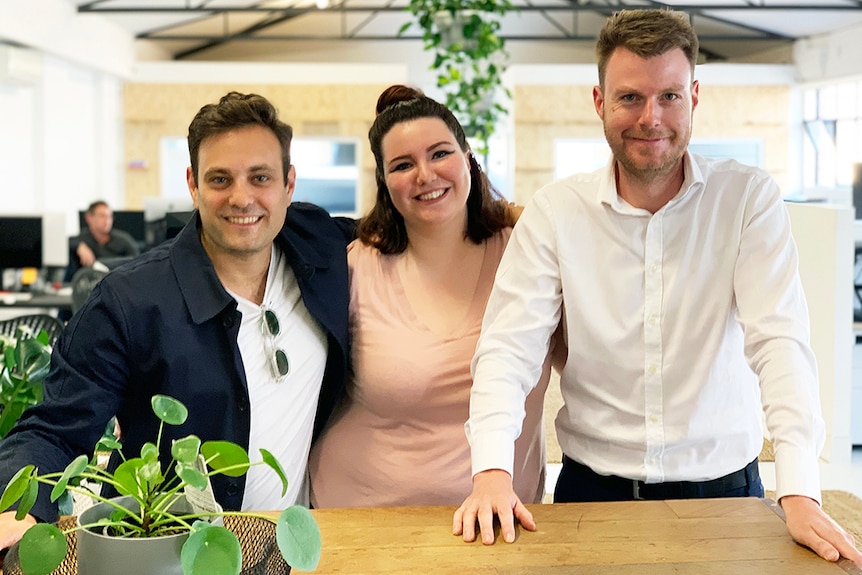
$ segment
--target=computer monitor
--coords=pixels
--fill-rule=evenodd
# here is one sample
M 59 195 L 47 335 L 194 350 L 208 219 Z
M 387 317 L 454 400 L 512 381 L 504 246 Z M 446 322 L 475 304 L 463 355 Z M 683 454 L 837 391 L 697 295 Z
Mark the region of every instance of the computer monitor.
M 20 216 L 0 216 L 0 267 L 9 268 L 43 267 L 43 245 L 42 222 L 41 217 L 37 216 L 30 217 Z
M 68 266 L 68 251 L 65 224 L 65 215 L 61 213 L 56 214 L 32 215 L 0 215 L 0 267 L 9 269 L 31 267 L 40 268 L 52 266 L 63 267 Z
M 170 239 L 176 236 L 188 222 L 194 214 L 194 211 L 183 211 L 181 212 L 170 212 L 165 215 L 165 239 Z
M 121 230 L 131 235 L 134 240 L 139 244 L 146 244 L 146 233 L 145 212 L 142 210 L 116 210 L 112 212 L 113 214 L 113 228 Z M 81 210 L 79 213 L 79 224 L 81 231 L 87 230 L 86 216 L 87 210 Z

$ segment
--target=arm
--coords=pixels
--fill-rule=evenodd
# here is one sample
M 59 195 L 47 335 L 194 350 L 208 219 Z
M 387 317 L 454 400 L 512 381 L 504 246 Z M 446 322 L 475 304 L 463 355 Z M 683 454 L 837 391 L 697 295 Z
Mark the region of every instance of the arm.
M 78 245 L 75 252 L 79 260 L 82 267 L 91 267 L 95 261 L 95 255 L 91 248 L 82 240 Z
M 848 535 L 823 512 L 819 505 L 820 494 L 818 458 L 824 442 L 824 425 L 821 417 L 815 360 L 809 344 L 808 311 L 797 269 L 798 257 L 791 235 L 789 218 L 776 184 L 769 178 L 749 198 L 734 280 L 739 322 L 744 328 L 746 358 L 759 379 L 767 427 L 775 445 L 776 457 L 776 496 L 785 511 L 788 529 L 796 541 L 809 547 L 826 559 L 837 560 L 839 553 L 862 564 L 862 555 L 854 548 Z
M 498 515 L 504 540 L 514 541 L 514 518 L 519 519 L 525 528 L 535 529 L 532 517 L 514 493 L 511 480 L 514 454 L 514 442 L 521 430 L 526 396 L 539 379 L 552 335 L 559 322 L 562 298 L 553 211 L 545 198 L 537 197 L 525 209 L 519 224 L 514 230 L 501 262 L 487 306 L 481 334 L 472 364 L 474 381 L 471 392 L 470 417 L 465 428 L 471 446 L 474 478 L 473 491 L 453 517 L 453 533 L 462 535 L 467 542 L 475 539 L 475 525 L 478 519 L 484 543 L 493 543 L 493 515 Z
M 110 418 L 116 413 L 122 389 L 127 378 L 125 357 L 119 352 L 127 338 L 123 332 L 123 321 L 113 314 L 114 306 L 105 304 L 104 290 L 97 286 L 93 299 L 72 319 L 59 338 L 52 353 L 50 373 L 43 384 L 43 401 L 25 412 L 18 423 L 0 445 L 0 490 L 4 489 L 14 474 L 25 465 L 33 464 L 43 472 L 62 471 L 78 454 L 90 455 Z M 49 500 L 50 487 L 42 484 L 32 515 L 40 520 L 53 521 L 58 515 L 57 505 Z M 6 540 L 7 532 L 1 531 L 0 540 Z

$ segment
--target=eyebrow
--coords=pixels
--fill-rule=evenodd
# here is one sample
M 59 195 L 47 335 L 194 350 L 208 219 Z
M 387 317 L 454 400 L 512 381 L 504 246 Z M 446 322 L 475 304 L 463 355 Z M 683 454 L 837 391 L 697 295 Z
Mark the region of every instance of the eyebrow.
M 430 151 L 434 150 L 439 147 L 445 145 L 455 145 L 454 143 L 448 140 L 441 140 L 427 147 L 425 151 Z M 409 158 L 411 154 L 404 154 L 392 158 L 386 162 L 387 165 L 400 160 Z

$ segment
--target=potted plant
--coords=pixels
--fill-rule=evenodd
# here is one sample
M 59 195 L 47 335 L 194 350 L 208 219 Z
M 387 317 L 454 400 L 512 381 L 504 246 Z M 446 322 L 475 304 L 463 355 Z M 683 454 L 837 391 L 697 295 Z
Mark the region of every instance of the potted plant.
M 42 401 L 42 384 L 49 370 L 51 350 L 48 344 L 49 335 L 43 329 L 36 337 L 19 329 L 16 333 L 16 337 L 0 336 L 0 353 L 2 353 L 2 366 L 0 366 L 0 439 L 6 436 L 18 420 L 26 408 Z
M 67 552 L 66 534 L 77 530 L 79 565 L 82 560 L 81 538 L 97 536 L 110 540 L 152 539 L 179 536 L 185 540 L 175 545 L 179 550 L 178 562 L 184 575 L 206 575 L 239 574 L 241 566 L 241 549 L 236 535 L 224 527 L 208 522 L 219 517 L 255 517 L 266 520 L 272 519 L 263 513 L 187 507 L 191 501 L 209 489 L 209 477 L 219 474 L 241 476 L 253 465 L 267 465 L 278 475 L 286 492 L 287 478 L 278 460 L 266 450 L 261 450 L 262 460 L 252 463 L 243 447 L 227 441 L 213 441 L 202 443 L 194 434 L 174 441 L 171 448 L 172 461 L 165 468 L 158 458 L 163 425 L 182 425 L 189 414 L 182 402 L 168 396 L 156 395 L 151 400 L 152 409 L 160 421 L 158 440 L 143 446 L 139 457 L 126 459 L 118 443 L 107 442 L 108 446 L 118 449 L 124 461 L 111 473 L 94 464 L 88 456 L 82 455 L 70 463 L 63 472 L 41 473 L 31 465 L 23 467 L 11 480 L 0 498 L 0 513 L 19 501 L 16 517 L 21 518 L 29 512 L 35 500 L 39 483 L 52 485 L 51 500 L 59 502 L 61 514 L 71 514 L 71 493 L 90 496 L 109 511 L 95 514 L 98 518 L 89 524 L 81 521 L 89 513 L 82 513 L 77 526 L 63 532 L 53 524 L 37 524 L 28 529 L 19 543 L 18 553 L 21 570 L 26 575 L 47 575 L 61 564 Z M 311 512 L 297 504 L 284 510 L 276 522 L 276 539 L 279 550 L 288 564 L 299 569 L 311 570 L 317 567 L 321 547 L 319 530 Z M 91 483 L 111 485 L 122 497 L 109 499 L 90 487 Z M 154 570 L 142 567 L 144 573 L 164 573 L 161 567 Z M 109 572 L 116 572 L 116 565 L 111 565 Z
M 459 119 L 468 137 L 477 141 L 476 152 L 485 156 L 488 151 L 488 142 L 506 109 L 499 101 L 499 95 L 511 96 L 501 81 L 509 58 L 504 41 L 498 34 L 501 16 L 515 9 L 510 0 L 410 0 L 408 8 L 422 31 L 425 50 L 435 52 L 431 69 L 437 71 L 437 85 L 446 95 L 446 104 Z M 399 32 L 400 36 L 415 22 L 407 22 Z

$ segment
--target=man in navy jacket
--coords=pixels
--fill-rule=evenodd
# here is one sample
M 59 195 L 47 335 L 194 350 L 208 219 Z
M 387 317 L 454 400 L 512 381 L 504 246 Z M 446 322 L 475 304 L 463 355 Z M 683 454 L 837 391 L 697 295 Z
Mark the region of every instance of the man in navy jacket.
M 261 373 L 260 366 L 246 365 L 249 355 L 238 341 L 263 337 L 249 328 L 242 336 L 243 317 L 238 308 L 238 299 L 263 308 L 275 259 L 290 267 L 290 285 L 296 287 L 319 340 L 318 380 L 305 383 L 320 389 L 316 407 L 309 406 L 313 428 L 306 424 L 297 434 L 317 437 L 342 392 L 348 357 L 348 282 L 345 248 L 353 233 L 350 222 L 341 223 L 311 204 L 290 204 L 296 175 L 289 159 L 291 128 L 278 119 L 274 107 L 261 96 L 229 93 L 217 104 L 203 107 L 188 129 L 192 166 L 186 175 L 197 212 L 175 240 L 152 250 L 106 276 L 94 290 L 85 306 L 72 318 L 56 345 L 42 403 L 28 411 L 0 446 L 0 490 L 23 465 L 34 464 L 43 472 L 62 470 L 76 455 L 90 454 L 110 418 L 116 414 L 122 432 L 123 452 L 135 457 L 144 443 L 155 440 L 159 424 L 149 405 L 153 394 L 171 395 L 189 406 L 189 419 L 181 427 L 166 426 L 162 436 L 163 461 L 169 461 L 170 440 L 193 433 L 204 441 L 223 438 L 248 448 L 253 416 L 249 389 L 261 383 L 247 381 L 246 374 Z M 218 476 L 212 479 L 216 499 L 226 510 L 242 507 L 246 479 Z M 13 544 L 33 521 L 16 522 L 9 512 L 0 515 L 0 549 Z M 38 520 L 55 520 L 58 511 L 43 489 L 32 512 Z M 298 313 L 296 309 L 274 309 L 282 316 Z M 291 438 L 271 437 L 277 443 Z

